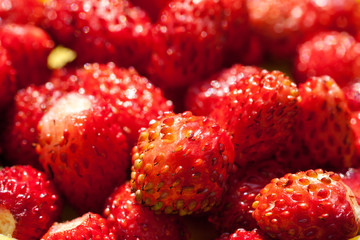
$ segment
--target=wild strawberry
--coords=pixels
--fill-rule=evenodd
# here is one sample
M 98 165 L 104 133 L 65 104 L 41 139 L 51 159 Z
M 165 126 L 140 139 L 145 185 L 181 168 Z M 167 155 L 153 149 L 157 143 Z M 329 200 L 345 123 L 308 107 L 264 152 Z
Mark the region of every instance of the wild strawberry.
M 309 77 L 327 75 L 335 79 L 338 85 L 344 86 L 349 82 L 360 76 L 360 44 L 350 34 L 343 32 L 322 32 L 300 45 L 298 49 L 294 67 L 295 73 L 295 78 L 297 82 L 305 82 Z
M 40 0 L 0 0 L 0 23 L 7 23 L 30 24 L 38 24 L 43 16 L 43 12 L 44 6 Z
M 0 114 L 13 100 L 13 98 L 16 92 L 15 71 L 12 66 L 12 64 L 8 56 L 7 50 L 0 45 Z
M 154 26 L 152 56 L 147 71 L 152 81 L 164 88 L 174 88 L 185 87 L 194 81 L 198 81 L 208 76 L 220 68 L 222 61 L 224 40 L 223 29 L 221 24 L 223 19 L 223 8 L 218 0 L 201 0 L 197 1 L 187 0 L 175 0 L 165 8 L 161 14 L 159 22 Z
M 246 170 L 242 169 L 239 169 L 236 174 L 231 175 L 228 183 L 229 187 L 228 191 L 223 197 L 221 206 L 215 209 L 215 212 L 210 215 L 209 221 L 217 227 L 222 232 L 233 232 L 240 227 L 249 230 L 256 228 L 257 224 L 255 220 L 252 216 L 253 210 L 252 205 L 255 200 L 255 198 L 262 188 L 266 186 L 273 178 L 280 177 L 286 174 L 287 172 L 284 167 L 274 161 L 266 161 L 261 163 L 257 163 L 247 167 Z
M 353 81 L 352 81 L 345 85 L 342 89 L 343 91 L 349 107 L 351 111 L 360 111 L 360 78 Z
M 80 212 L 85 212 L 90 210 L 99 212 L 102 208 L 107 196 L 109 196 L 115 186 L 125 181 L 129 164 L 126 140 L 121 128 L 117 123 L 108 105 L 89 96 L 72 93 L 64 96 L 55 103 L 42 118 L 38 126 L 40 136 L 39 139 L 40 144 L 37 150 L 40 154 L 39 160 L 46 172 L 53 178 L 55 183 L 64 194 L 71 204 Z
M 225 131 L 218 126 L 215 121 L 204 117 L 193 116 L 191 112 L 177 114 L 169 113 L 163 117 L 150 122 L 149 127 L 141 131 L 137 146 L 133 147 L 132 160 L 131 186 L 136 192 L 136 200 L 158 212 L 173 213 L 184 215 L 209 211 L 215 205 L 220 201 L 229 173 L 233 168 L 234 149 L 230 138 Z
M 28 25 L 7 24 L 0 26 L 0 42 L 8 51 L 9 57 L 16 71 L 16 84 L 18 89 L 24 88 L 30 84 L 34 84 L 38 85 L 46 82 L 50 76 L 51 72 L 47 67 L 47 58 L 54 46 L 53 42 L 45 31 L 35 26 Z
M 265 240 L 269 238 L 262 233 L 262 232 L 257 229 L 255 229 L 250 232 L 247 231 L 243 229 L 239 228 L 232 234 L 226 233 L 222 234 L 218 240 Z
M 262 160 L 270 158 L 278 150 L 279 146 L 284 144 L 288 139 L 292 132 L 296 122 L 297 109 L 297 105 L 299 94 L 296 84 L 292 83 L 290 79 L 282 73 L 278 71 L 269 72 L 263 71 L 262 73 L 246 78 L 242 78 L 230 88 L 227 95 L 210 115 L 225 129 L 231 134 L 236 153 L 235 162 L 242 166 L 249 162 Z
M 41 239 L 42 240 L 65 240 L 70 239 L 75 240 L 92 239 L 115 240 L 114 234 L 108 229 L 106 220 L 97 214 L 94 214 L 89 212 L 80 217 L 77 218 L 71 221 L 66 222 L 62 223 L 55 223 Z
M 140 7 L 144 9 L 147 13 L 153 22 L 156 22 L 158 19 L 161 12 L 171 1 L 172 0 L 155 0 L 151 1 L 143 0 L 131 0 L 131 2 L 135 5 Z
M 283 177 L 279 179 L 273 179 L 272 182 L 262 189 L 253 205 L 255 208 L 253 215 L 261 229 L 271 236 L 279 240 L 286 239 L 315 239 L 319 240 L 332 239 L 347 239 L 355 236 L 359 230 L 359 206 L 352 191 L 342 182 L 340 176 L 332 172 L 327 172 L 320 169 L 316 170 L 309 170 L 305 172 L 299 172 L 295 174 L 287 174 Z
M 135 66 L 138 68 L 143 68 L 150 56 L 150 34 L 151 24 L 145 12 L 133 6 L 126 0 L 119 0 L 115 1 L 107 0 L 52 0 L 46 5 L 45 14 L 44 27 L 57 42 L 76 51 L 77 55 L 76 63 L 80 65 L 89 62 L 94 62 L 105 63 L 113 61 L 120 66 L 128 67 Z
M 175 216 L 156 214 L 146 207 L 138 204 L 135 199 L 135 193 L 131 192 L 130 184 L 127 182 L 122 185 L 114 191 L 112 195 L 108 198 L 106 206 L 104 211 L 104 215 L 107 219 L 109 228 L 116 234 L 117 239 L 137 240 L 138 239 L 155 240 L 160 239 L 164 240 L 171 239 L 178 240 L 183 239 L 180 224 Z
M 34 169 L 29 166 L 14 166 L 10 168 L 5 168 L 0 171 L 0 233 L 20 240 L 39 239 L 60 215 L 62 206 L 61 200 L 51 181 L 46 178 L 45 174 Z
M 359 205 L 360 203 L 360 169 L 356 168 L 351 168 L 347 170 L 345 174 L 342 174 L 340 175 L 343 182 L 351 189 L 355 196 L 358 203 Z
M 215 74 L 206 80 L 206 81 L 193 84 L 188 90 L 187 95 L 185 99 L 187 109 L 193 112 L 194 114 L 206 116 L 216 109 L 216 105 L 223 100 L 231 90 L 230 89 L 240 82 L 245 78 L 249 78 L 256 74 L 260 74 L 262 70 L 259 68 L 251 66 L 244 66 L 237 64 L 228 69 L 227 69 Z

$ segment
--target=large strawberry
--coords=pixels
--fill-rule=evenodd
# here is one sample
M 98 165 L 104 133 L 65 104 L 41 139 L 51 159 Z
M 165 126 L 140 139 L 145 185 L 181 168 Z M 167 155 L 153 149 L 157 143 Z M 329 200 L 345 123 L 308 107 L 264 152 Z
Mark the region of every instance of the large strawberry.
M 46 178 L 45 174 L 34 169 L 29 166 L 14 166 L 10 168 L 5 168 L 0 171 L 0 233 L 21 240 L 35 240 L 40 238 L 60 215 L 62 207 L 62 202 L 52 182 Z
M 0 23 L 8 23 L 31 24 L 35 24 L 39 23 L 43 16 L 43 12 L 44 6 L 41 0 L 0 0 Z
M 264 71 L 260 73 L 247 78 L 242 78 L 235 84 L 229 88 L 229 92 L 226 97 L 222 100 L 210 115 L 225 129 L 231 134 L 233 142 L 235 146 L 236 156 L 235 160 L 237 164 L 244 166 L 247 162 L 264 160 L 269 158 L 287 141 L 295 126 L 297 113 L 297 105 L 299 94 L 297 87 L 289 78 L 279 71 L 268 72 Z M 236 76 L 236 70 L 234 75 Z
M 55 183 L 64 194 L 72 205 L 80 212 L 93 211 L 101 211 L 104 203 L 108 195 L 110 195 L 115 186 L 125 181 L 129 165 L 128 150 L 125 137 L 113 114 L 108 105 L 90 96 L 70 93 L 57 101 L 42 118 L 38 125 L 40 137 L 39 140 L 40 144 L 37 149 L 40 154 L 40 161 L 47 174 L 51 175 Z
M 215 205 L 220 201 L 229 172 L 233 170 L 234 150 L 230 138 L 225 131 L 218 126 L 215 121 L 204 117 L 193 116 L 191 111 L 176 115 L 172 113 L 151 122 L 148 128 L 141 131 L 137 145 L 133 149 L 132 158 L 133 163 L 130 183 L 136 194 L 136 200 L 158 212 L 173 213 L 184 215 L 209 211 Z
M 77 54 L 76 63 L 81 64 L 89 62 L 95 62 L 106 63 L 110 61 L 114 61 L 120 66 L 135 66 L 143 69 L 150 55 L 150 34 L 151 24 L 145 12 L 138 8 L 134 7 L 126 0 L 52 0 L 46 5 L 44 27 L 57 42 L 75 50 Z
M 159 239 L 164 240 L 178 240 L 183 239 L 184 235 L 181 229 L 181 225 L 177 216 L 172 216 L 161 214 L 157 214 L 146 207 L 138 204 L 135 198 L 135 193 L 131 192 L 130 184 L 127 182 L 122 185 L 114 191 L 112 195 L 108 198 L 104 213 L 104 214 L 107 219 L 109 228 L 116 234 L 117 239 L 138 240 L 136 239 L 157 240 Z
M 227 233 L 222 234 L 218 240 L 265 240 L 269 238 L 263 234 L 260 230 L 256 229 L 255 229 L 250 232 L 247 231 L 241 228 L 240 228 L 235 231 L 235 232 L 231 234 Z
M 283 177 L 279 179 L 275 179 L 263 189 L 261 191 L 253 205 L 255 209 L 253 215 L 261 229 L 271 236 L 277 239 L 291 239 L 295 240 L 306 239 L 315 239 L 319 240 L 332 239 L 347 239 L 355 236 L 359 230 L 360 225 L 359 212 L 360 209 L 352 192 L 341 180 L 340 176 L 332 172 L 327 172 L 320 169 L 316 170 L 309 170 L 305 172 L 299 172 L 295 174 L 287 174 Z
M 12 64 L 8 56 L 7 50 L 0 45 L 0 114 L 13 100 L 13 98 L 16 92 L 15 71 L 12 66 Z

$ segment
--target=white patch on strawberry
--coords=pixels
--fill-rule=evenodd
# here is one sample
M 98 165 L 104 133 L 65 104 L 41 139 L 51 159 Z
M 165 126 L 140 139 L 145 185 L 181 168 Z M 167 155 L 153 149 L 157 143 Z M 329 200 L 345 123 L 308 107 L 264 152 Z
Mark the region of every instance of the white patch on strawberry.
M 11 237 L 16 227 L 16 221 L 11 213 L 8 209 L 4 208 L 0 208 L 0 234 Z M 2 239 L 0 236 L 0 240 Z
M 55 224 L 52 228 L 51 231 L 53 234 L 61 232 L 65 232 L 76 228 L 80 225 L 88 219 L 86 218 L 91 218 L 91 215 L 86 214 L 81 217 L 79 217 L 70 221 L 69 221 L 62 223 Z

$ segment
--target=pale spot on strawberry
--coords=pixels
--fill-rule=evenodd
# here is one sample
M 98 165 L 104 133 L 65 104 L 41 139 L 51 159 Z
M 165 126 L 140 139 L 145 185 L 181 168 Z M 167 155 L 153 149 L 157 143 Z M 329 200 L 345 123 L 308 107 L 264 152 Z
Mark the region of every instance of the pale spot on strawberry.
M 0 207 L 0 234 L 11 237 L 13 234 L 15 230 L 16 226 L 16 221 L 13 216 L 9 210 L 3 207 Z

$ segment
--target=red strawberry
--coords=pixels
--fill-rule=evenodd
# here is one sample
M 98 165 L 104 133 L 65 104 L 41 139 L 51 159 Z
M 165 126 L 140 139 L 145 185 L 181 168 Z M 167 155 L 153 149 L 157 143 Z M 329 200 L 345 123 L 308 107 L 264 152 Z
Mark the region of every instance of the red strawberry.
M 355 163 L 353 158 L 355 149 L 354 145 L 355 139 L 350 124 L 350 112 L 346 100 L 342 91 L 332 78 L 326 76 L 321 77 L 313 77 L 299 87 L 301 101 L 298 105 L 299 109 L 298 121 L 296 129 L 292 138 L 279 154 L 279 159 L 284 162 L 290 164 L 292 169 L 301 169 L 318 168 L 335 169 L 339 170 L 353 166 Z
M 126 0 L 53 0 L 46 5 L 44 27 L 57 42 L 70 48 L 77 52 L 77 57 L 76 62 L 81 65 L 88 62 L 93 62 L 106 63 L 113 60 L 117 65 L 126 67 L 133 66 L 143 68 L 147 61 L 150 55 L 150 34 L 151 24 L 145 12 L 133 6 Z
M 354 134 L 354 138 L 355 154 L 354 159 L 355 157 L 354 163 L 355 161 L 355 166 L 352 167 L 359 167 L 360 153 L 360 111 L 355 111 L 357 112 L 352 112 L 351 115 L 350 126 Z
M 72 205 L 80 212 L 93 211 L 100 211 L 102 208 L 107 196 L 110 195 L 115 186 L 125 181 L 129 165 L 128 150 L 125 137 L 120 127 L 117 123 L 108 105 L 89 96 L 72 93 L 65 96 L 58 100 L 48 111 L 42 118 L 38 126 L 40 135 L 38 152 L 40 153 L 40 161 L 47 174 L 51 175 L 54 179 L 55 183 L 64 194 Z
M 0 45 L 0 114 L 13 100 L 13 98 L 16 92 L 15 71 L 12 67 L 12 64 L 8 56 L 7 50 Z
M 225 131 L 218 126 L 215 121 L 207 118 L 194 116 L 189 112 L 178 114 L 169 113 L 163 117 L 150 122 L 149 127 L 140 133 L 138 144 L 133 148 L 132 161 L 131 186 L 136 192 L 136 200 L 158 212 L 173 213 L 184 215 L 209 211 L 215 205 L 219 202 L 229 174 L 233 169 L 234 150 L 230 138 Z
M 359 205 L 360 203 L 360 169 L 350 168 L 346 173 L 341 175 L 342 181 L 351 189 L 355 196 L 358 203 Z
M 341 180 L 340 176 L 332 172 L 325 172 L 320 169 L 318 170 L 309 170 L 305 172 L 299 172 L 295 174 L 288 174 L 279 179 L 275 179 L 263 189 L 261 191 L 253 205 L 255 208 L 253 215 L 261 229 L 271 236 L 279 240 L 286 239 L 300 240 L 301 239 L 315 239 L 319 240 L 332 239 L 347 239 L 356 236 L 360 226 L 360 221 L 358 214 L 360 209 L 352 192 Z
M 343 86 L 357 77 L 360 77 L 360 44 L 350 34 L 343 32 L 322 32 L 300 45 L 298 49 L 294 67 L 296 80 L 298 82 L 305 82 L 309 77 L 316 76 L 328 75 L 333 78 L 334 78 L 338 85 Z
M 34 24 L 39 23 L 43 16 L 43 12 L 44 6 L 41 0 L 0 0 L 0 23 L 11 23 L 30 24 L 30 23 Z
M 8 51 L 10 59 L 16 71 L 16 84 L 18 89 L 23 88 L 31 84 L 41 84 L 46 82 L 50 76 L 51 72 L 47 67 L 47 58 L 54 46 L 53 42 L 47 34 L 41 29 L 35 26 L 27 25 L 5 24 L 0 27 L 0 42 Z
M 113 233 L 109 231 L 106 220 L 97 214 L 87 213 L 82 216 L 67 222 L 61 223 L 55 223 L 41 239 L 42 240 L 66 240 L 70 239 L 75 240 L 91 239 L 114 240 L 116 239 Z
M 346 84 L 342 89 L 343 91 L 349 107 L 351 111 L 360 111 L 360 78 Z
M 0 171 L 0 233 L 20 240 L 39 239 L 60 215 L 62 206 L 61 200 L 51 181 L 46 178 L 45 174 L 34 169 L 29 166 L 14 166 L 10 168 L 5 168 Z
M 263 71 L 262 73 L 246 78 L 242 78 L 233 86 L 231 86 L 227 95 L 210 115 L 225 129 L 232 135 L 232 140 L 234 144 L 236 153 L 235 162 L 242 166 L 249 162 L 262 160 L 270 158 L 278 149 L 282 145 L 287 141 L 292 132 L 296 122 L 298 95 L 299 97 L 297 86 L 286 76 L 282 73 L 278 71 L 269 72 Z
M 222 60 L 224 40 L 223 29 L 221 24 L 223 19 L 223 10 L 222 6 L 218 0 L 201 0 L 197 1 L 189 0 L 175 0 L 165 8 L 161 14 L 159 22 L 154 27 L 152 49 L 153 50 L 150 64 L 148 67 L 148 73 L 153 82 L 165 88 L 174 88 L 185 87 L 192 83 L 208 76 L 220 68 Z
M 220 238 L 217 240 L 263 240 L 268 239 L 262 232 L 257 229 L 255 229 L 250 232 L 247 231 L 243 229 L 239 228 L 232 234 L 226 233 L 222 234 Z
M 206 80 L 206 81 L 193 84 L 188 90 L 186 98 L 185 97 L 187 109 L 193 112 L 194 114 L 206 116 L 216 109 L 216 105 L 221 102 L 223 98 L 226 98 L 229 93 L 231 88 L 235 86 L 245 78 L 249 78 L 256 74 L 261 74 L 261 69 L 256 67 L 248 66 L 244 66 L 237 64 L 228 69 L 227 69 L 215 74 Z
M 255 198 L 262 188 L 266 186 L 273 178 L 280 177 L 287 173 L 284 167 L 274 161 L 264 161 L 266 162 L 259 163 L 249 166 L 245 169 L 239 169 L 237 173 L 230 176 L 229 184 L 229 188 L 222 200 L 222 205 L 216 209 L 215 213 L 210 215 L 209 220 L 212 223 L 222 232 L 233 232 L 240 227 L 250 230 L 256 228 L 257 224 L 255 220 L 252 216 L 253 210 L 252 205 L 255 200 Z
M 135 199 L 135 193 L 131 192 L 130 184 L 127 182 L 115 190 L 108 200 L 104 211 L 104 215 L 107 219 L 109 228 L 116 234 L 117 239 L 138 240 L 136 239 L 157 240 L 159 239 L 164 240 L 171 240 L 169 239 L 178 240 L 183 239 L 180 224 L 175 216 L 156 214 L 147 208 L 138 204 Z
M 146 11 L 153 22 L 155 22 L 158 20 L 160 13 L 171 1 L 172 0 L 154 0 L 150 1 L 146 0 L 131 0 L 131 1 L 133 4 L 142 8 Z

